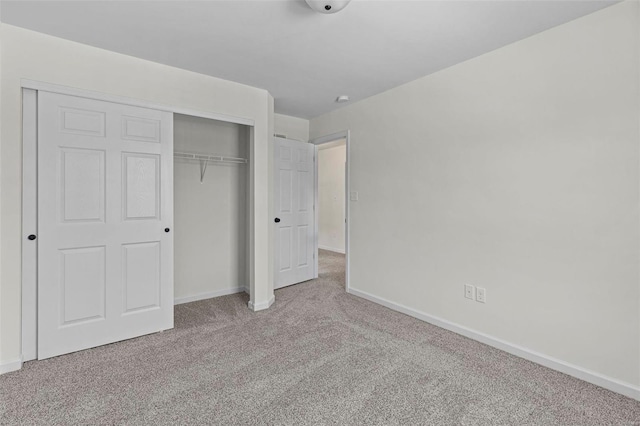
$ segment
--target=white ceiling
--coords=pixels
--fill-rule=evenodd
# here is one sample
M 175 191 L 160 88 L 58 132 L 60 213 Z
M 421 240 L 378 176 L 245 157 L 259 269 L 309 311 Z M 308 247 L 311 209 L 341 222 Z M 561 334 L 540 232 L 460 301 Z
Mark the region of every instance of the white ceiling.
M 426 1 L 354 1 L 341 12 L 331 15 L 320 14 L 310 9 L 303 0 L 205 1 L 4 1 L 0 4 L 2 22 L 157 62 L 266 89 L 274 96 L 276 112 L 306 118 L 314 117 L 344 105 L 335 103 L 336 96 L 345 94 L 357 101 L 550 28 L 610 5 L 611 1 L 580 0 Z

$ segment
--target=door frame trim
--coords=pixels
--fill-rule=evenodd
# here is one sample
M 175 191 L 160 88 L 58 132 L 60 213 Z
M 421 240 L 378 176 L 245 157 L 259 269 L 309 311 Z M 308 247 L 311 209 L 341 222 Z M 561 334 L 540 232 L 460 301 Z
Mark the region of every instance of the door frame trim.
M 211 112 L 199 111 L 186 108 L 174 107 L 167 105 L 117 95 L 113 95 L 61 85 L 49 83 L 26 79 L 21 79 L 21 87 L 24 89 L 32 89 L 38 91 L 44 91 L 84 98 L 108 102 L 163 111 L 192 116 L 245 125 L 254 127 L 255 123 L 253 119 L 233 116 Z
M 37 244 L 24 244 L 28 234 L 37 234 L 37 99 L 39 91 L 48 92 L 144 108 L 245 125 L 250 127 L 250 167 L 255 167 L 255 162 L 252 156 L 254 140 L 253 131 L 256 122 L 252 119 L 171 106 L 115 95 L 27 79 L 21 79 L 22 99 L 22 137 L 23 151 L 22 165 L 23 171 L 22 194 L 22 216 L 21 239 L 22 243 L 21 316 L 21 343 L 22 361 L 37 360 Z M 248 238 L 251 239 L 252 225 L 248 222 Z M 246 286 L 252 301 L 251 283 Z M 251 200 L 254 194 L 249 189 L 248 196 Z M 252 268 L 251 262 L 248 267 Z
M 314 201 L 316 208 L 314 212 L 315 229 L 314 232 L 315 239 L 314 244 L 315 255 L 314 276 L 318 279 L 319 221 L 319 214 L 318 203 L 319 191 L 318 168 L 319 159 L 318 152 L 318 145 L 329 143 L 345 138 L 346 143 L 345 186 L 345 260 L 346 264 L 345 269 L 345 291 L 350 292 L 350 201 L 350 130 L 346 130 L 311 139 L 309 142 L 315 145 L 315 170 Z
M 22 172 L 22 227 L 21 231 L 22 247 L 22 269 L 21 298 L 22 310 L 21 314 L 22 352 L 22 361 L 37 359 L 37 262 L 38 240 L 29 241 L 26 236 L 32 234 L 37 235 L 37 98 L 37 90 L 29 88 L 22 88 L 22 109 L 23 117 L 22 130 L 23 140 L 22 149 L 23 153 Z

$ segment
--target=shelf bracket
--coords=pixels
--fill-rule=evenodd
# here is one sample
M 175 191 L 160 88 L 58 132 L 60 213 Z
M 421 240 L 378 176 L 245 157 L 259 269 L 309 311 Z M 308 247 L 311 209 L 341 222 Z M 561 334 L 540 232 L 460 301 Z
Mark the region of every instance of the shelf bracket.
M 208 159 L 206 160 L 200 160 L 200 183 L 203 184 L 203 180 L 205 175 L 208 163 Z

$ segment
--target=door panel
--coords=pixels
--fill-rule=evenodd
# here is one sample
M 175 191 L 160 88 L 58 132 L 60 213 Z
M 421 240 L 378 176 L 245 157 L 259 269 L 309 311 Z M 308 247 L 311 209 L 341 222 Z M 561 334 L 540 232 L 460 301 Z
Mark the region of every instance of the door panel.
M 124 302 L 124 312 L 127 313 L 142 309 L 154 309 L 160 307 L 160 277 L 162 273 L 160 261 L 160 241 L 146 243 L 128 244 L 123 245 L 123 274 L 124 293 L 125 297 Z
M 105 151 L 73 148 L 60 148 L 61 171 L 61 187 L 59 193 L 62 199 L 60 203 L 62 207 L 62 221 L 68 223 L 80 221 L 90 222 L 104 222 L 105 218 Z
M 292 174 L 291 170 L 279 170 L 280 180 L 280 192 L 281 196 L 279 201 L 280 209 L 281 213 L 292 213 L 292 195 L 293 181 Z
M 298 171 L 298 180 L 299 202 L 299 208 L 298 212 L 303 214 L 308 212 L 309 208 L 308 200 L 314 194 L 309 194 L 308 190 L 310 186 L 309 171 Z
M 280 263 L 278 271 L 283 272 L 287 271 L 291 269 L 292 249 L 292 228 L 289 226 L 280 226 L 278 231 L 278 235 L 280 248 L 279 252 L 280 254 Z
M 281 220 L 276 225 L 276 276 L 275 289 L 311 279 L 314 273 L 313 251 L 314 243 L 314 208 L 313 204 L 314 196 L 314 146 L 307 143 L 280 138 L 275 138 L 275 165 L 276 169 L 275 178 L 276 216 Z
M 298 261 L 297 266 L 300 267 L 309 265 L 308 258 L 308 249 L 307 249 L 309 237 L 308 238 L 309 229 L 309 225 L 302 225 L 298 227 L 297 233 L 298 237 L 298 248 L 297 259 Z
M 122 119 L 123 139 L 149 142 L 160 143 L 160 136 L 161 122 L 158 120 L 149 119 L 138 117 L 124 116 Z
M 83 109 L 64 107 L 60 107 L 61 129 L 61 133 L 67 133 L 92 136 L 104 137 L 106 130 L 105 126 L 106 120 L 106 114 L 102 111 L 94 111 Z
M 39 91 L 38 103 L 38 358 L 42 359 L 171 328 L 173 324 L 173 236 L 165 228 L 172 228 L 173 130 L 171 113 Z
M 68 249 L 60 250 L 61 270 L 61 295 L 60 300 L 61 304 L 60 311 L 62 315 L 60 321 L 62 326 L 99 319 L 105 319 L 106 260 L 105 246 Z
M 156 155 L 148 155 L 132 153 L 123 153 L 123 168 L 124 214 L 125 220 L 148 219 L 160 219 L 160 156 Z

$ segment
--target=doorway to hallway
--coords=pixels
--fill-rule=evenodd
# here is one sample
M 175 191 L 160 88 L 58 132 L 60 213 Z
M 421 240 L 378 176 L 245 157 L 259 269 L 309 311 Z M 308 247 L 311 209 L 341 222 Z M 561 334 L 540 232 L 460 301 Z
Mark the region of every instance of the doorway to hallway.
M 317 207 L 315 216 L 316 254 L 316 272 L 320 267 L 319 262 L 322 252 L 344 255 L 344 288 L 349 292 L 349 256 L 350 202 L 357 201 L 359 195 L 355 192 L 350 192 L 350 180 L 349 176 L 350 164 L 350 132 L 347 130 L 314 139 L 310 142 L 316 146 L 316 159 L 315 203 Z

